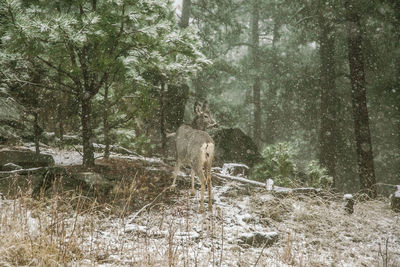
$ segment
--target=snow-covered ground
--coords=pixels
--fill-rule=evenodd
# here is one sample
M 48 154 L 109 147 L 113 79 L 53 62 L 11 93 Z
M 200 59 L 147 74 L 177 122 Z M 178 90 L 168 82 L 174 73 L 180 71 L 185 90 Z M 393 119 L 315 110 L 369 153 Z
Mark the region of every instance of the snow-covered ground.
M 144 208 L 123 216 L 107 211 L 111 206 L 104 205 L 101 209 L 72 206 L 69 200 L 59 200 L 35 201 L 27 197 L 0 200 L 0 237 L 3 241 L 0 247 L 0 265 L 25 265 L 52 264 L 86 266 L 290 266 L 400 266 L 400 214 L 391 211 L 387 199 L 361 202 L 355 201 L 354 214 L 349 215 L 344 211 L 341 198 L 336 196 L 309 196 L 303 195 L 275 196 L 264 188 L 250 187 L 239 182 L 225 181 L 213 187 L 214 197 L 213 212 L 198 213 L 200 194 L 198 189 L 195 196 L 190 195 L 190 187 L 185 188 L 181 186 L 168 202 L 152 201 Z M 48 154 L 57 155 L 56 160 L 59 164 L 78 164 L 79 153 L 49 149 Z M 159 159 L 136 157 L 130 159 L 145 161 L 147 164 L 163 162 Z M 208 199 L 206 194 L 206 209 Z

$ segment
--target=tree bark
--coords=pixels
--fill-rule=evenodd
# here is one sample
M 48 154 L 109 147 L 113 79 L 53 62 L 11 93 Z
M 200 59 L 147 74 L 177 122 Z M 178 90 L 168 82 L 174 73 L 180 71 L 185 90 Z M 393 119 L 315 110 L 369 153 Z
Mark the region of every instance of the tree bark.
M 253 68 L 254 72 L 253 91 L 254 116 L 253 125 L 254 129 L 253 136 L 254 140 L 258 147 L 262 146 L 261 145 L 261 103 L 260 99 L 261 95 L 260 90 L 261 92 L 261 82 L 259 74 L 259 14 L 260 4 L 259 0 L 253 0 L 252 12 L 251 31 L 251 52 Z
M 273 52 L 270 61 L 272 73 L 268 81 L 268 89 L 265 98 L 263 102 L 263 109 L 265 110 L 264 129 L 262 130 L 263 134 L 263 140 L 267 145 L 274 144 L 277 132 L 276 127 L 279 123 L 277 118 L 279 117 L 276 106 L 276 93 L 279 86 L 278 86 L 276 77 L 280 77 L 279 63 L 278 52 L 276 45 L 280 38 L 279 30 L 281 23 L 276 10 L 277 9 L 274 5 L 274 24 L 272 42 L 272 50 Z
M 377 194 L 376 187 L 376 181 L 373 160 L 373 155 L 369 123 L 369 118 L 367 105 L 364 64 L 364 60 L 362 52 L 362 33 L 360 20 L 360 16 L 355 6 L 355 2 L 350 0 L 346 0 L 346 4 L 348 25 L 348 54 L 350 70 L 350 74 L 352 93 L 352 103 L 357 154 L 358 164 L 358 171 L 360 182 L 360 187 L 362 192 L 368 194 L 370 197 L 375 198 Z
M 109 86 L 107 85 L 105 86 L 104 97 L 104 101 L 103 120 L 103 131 L 105 147 L 104 154 L 104 158 L 107 159 L 109 158 L 110 154 L 110 149 L 109 130 L 109 124 L 108 120 L 109 110 L 109 98 L 108 100 Z
M 40 153 L 40 128 L 38 118 L 38 111 L 34 111 L 33 113 L 34 119 L 34 135 L 35 151 L 36 155 L 39 155 Z
M 160 97 L 159 101 L 160 105 L 160 124 L 161 142 L 161 146 L 162 154 L 165 156 L 167 152 L 167 143 L 166 130 L 165 121 L 166 123 L 165 116 L 165 84 L 166 83 L 162 82 L 160 88 Z
M 168 89 L 163 91 L 164 100 L 163 105 L 164 125 L 163 127 L 165 131 L 175 131 L 183 122 L 184 113 L 186 104 L 188 99 L 189 87 L 185 84 L 168 84 Z M 191 0 L 183 0 L 182 5 L 182 11 L 179 26 L 183 29 L 189 26 L 189 22 L 191 13 Z M 161 133 L 161 138 L 163 142 L 163 133 Z M 166 150 L 166 144 L 161 143 L 163 147 L 165 145 Z
M 168 89 L 164 92 L 165 98 L 165 120 L 166 130 L 173 132 L 180 126 L 184 123 L 184 116 L 185 106 L 187 102 L 189 95 L 189 87 L 185 84 L 181 84 L 177 85 L 168 85 Z
M 63 104 L 58 104 L 57 107 L 57 120 L 56 125 L 58 132 L 58 136 L 60 139 L 60 141 L 63 141 L 64 131 L 64 121 L 65 113 L 64 115 L 65 109 L 63 106 Z M 61 101 L 63 101 L 63 98 L 61 98 Z
M 191 10 L 191 0 L 183 0 L 182 3 L 182 11 L 180 20 L 179 25 L 181 28 L 185 28 L 188 27 L 190 18 Z
M 93 167 L 94 165 L 94 155 L 93 138 L 93 134 L 91 120 L 91 98 L 86 96 L 81 96 L 81 115 L 82 133 L 83 155 L 83 165 L 86 167 Z
M 338 139 L 336 125 L 338 109 L 337 105 L 338 101 L 335 84 L 335 62 L 334 58 L 335 50 L 335 45 L 334 30 L 321 14 L 319 18 L 320 36 L 319 40 L 320 46 L 320 65 L 321 75 L 320 80 L 321 84 L 320 107 L 320 115 L 321 121 L 319 139 L 319 144 L 320 148 L 319 155 L 320 165 L 327 169 L 328 174 L 333 177 L 333 187 L 336 183 L 336 173 L 337 155 L 336 148 Z
M 398 142 L 398 149 L 400 149 L 400 56 L 398 56 L 395 60 L 396 72 L 395 81 L 394 96 L 396 100 L 397 118 L 397 122 L 398 136 L 397 134 Z M 396 30 L 395 32 L 397 39 L 397 45 L 398 43 L 397 49 L 400 49 L 400 45 L 399 47 L 400 41 L 400 1 L 396 0 L 391 0 L 390 2 L 393 8 L 395 16 L 395 23 L 394 25 Z M 400 176 L 400 169 L 398 169 L 397 172 Z M 400 163 L 399 166 L 400 168 Z

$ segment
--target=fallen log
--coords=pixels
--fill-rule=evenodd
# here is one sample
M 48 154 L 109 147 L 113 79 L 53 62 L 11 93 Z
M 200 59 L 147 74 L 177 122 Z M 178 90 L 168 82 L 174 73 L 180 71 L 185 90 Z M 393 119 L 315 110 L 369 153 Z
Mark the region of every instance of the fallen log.
M 267 190 L 275 194 L 285 196 L 283 195 L 296 194 L 311 195 L 320 193 L 322 190 L 319 188 L 308 187 L 294 188 L 290 188 L 275 186 L 270 190 Z M 228 175 L 213 172 L 214 177 L 221 180 L 229 180 L 246 184 L 253 186 L 261 187 L 267 189 L 267 184 L 265 183 L 247 179 L 246 178 Z
M 255 186 L 262 187 L 266 187 L 266 184 L 261 182 L 256 181 L 247 179 L 246 178 L 234 176 L 221 174 L 217 173 L 213 173 L 216 178 L 224 180 L 230 180 L 239 182 L 249 184 Z
M 40 173 L 44 172 L 47 168 L 45 167 L 37 167 L 35 168 L 21 169 L 9 171 L 0 171 L 0 178 L 5 177 L 7 177 L 13 174 L 24 175 Z

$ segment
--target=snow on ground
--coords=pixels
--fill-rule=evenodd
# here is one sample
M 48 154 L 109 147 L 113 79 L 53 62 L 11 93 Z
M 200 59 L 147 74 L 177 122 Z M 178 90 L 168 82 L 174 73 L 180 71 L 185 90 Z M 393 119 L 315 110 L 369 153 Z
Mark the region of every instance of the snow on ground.
M 190 188 L 181 188 L 171 199 L 172 204 L 157 202 L 142 211 L 136 211 L 124 217 L 99 212 L 79 213 L 73 210 L 57 213 L 54 209 L 60 209 L 59 200 L 52 204 L 53 209 L 48 207 L 37 210 L 25 200 L 0 200 L 0 237 L 13 243 L 21 236 L 23 240 L 30 240 L 26 246 L 33 246 L 32 238 L 38 237 L 51 243 L 54 238 L 48 234 L 54 232 L 47 230 L 55 228 L 62 237 L 54 244 L 65 248 L 71 254 L 69 264 L 84 266 L 229 266 L 400 266 L 400 214 L 391 211 L 387 199 L 361 202 L 355 201 L 354 214 L 349 215 L 344 212 L 341 197 L 335 196 L 330 197 L 297 195 L 277 196 L 263 188 L 254 188 L 235 181 L 226 181 L 213 187 L 214 200 L 212 213 L 198 213 L 200 194 L 198 189 L 195 196 L 190 195 Z M 55 156 L 56 164 L 66 165 L 79 163 L 81 159 L 78 152 L 50 149 L 46 152 Z M 136 160 L 142 160 L 145 164 L 162 163 L 161 159 L 132 156 Z M 3 259 L 1 255 L 10 255 L 11 246 L 0 245 L 0 266 Z M 18 218 L 18 224 L 11 223 L 5 218 Z M 22 213 L 16 213 L 16 208 L 24 209 Z M 206 211 L 208 198 L 206 193 L 205 204 Z M 75 243 L 77 252 L 70 247 Z M 275 243 L 269 241 L 277 235 Z M 190 179 L 186 176 L 180 179 Z
M 199 193 L 193 198 L 189 195 L 190 189 L 183 190 L 173 206 L 164 206 L 148 210 L 132 220 L 133 215 L 123 218 L 104 218 L 98 221 L 95 235 L 87 238 L 83 244 L 89 250 L 93 245 L 99 248 L 107 248 L 107 260 L 99 266 L 127 265 L 154 266 L 165 266 L 171 263 L 181 266 L 250 266 L 257 264 L 263 266 L 381 266 L 383 257 L 387 258 L 390 266 L 400 266 L 400 216 L 389 210 L 386 203 L 379 201 L 360 203 L 355 207 L 355 214 L 348 216 L 342 210 L 341 203 L 306 197 L 302 199 L 289 198 L 279 199 L 262 191 L 246 194 L 244 189 L 237 194 L 237 184 L 231 183 L 214 187 L 215 202 L 213 216 L 209 213 L 201 214 L 197 212 L 199 204 Z M 278 233 L 278 241 L 269 246 L 244 244 L 240 241 L 242 237 L 250 237 L 256 233 L 267 235 Z M 388 239 L 387 254 L 385 244 Z
M 94 245 L 98 247 L 108 247 L 110 262 L 104 262 L 101 266 L 124 265 L 145 265 L 164 266 L 168 265 L 168 261 L 177 265 L 196 266 L 209 266 L 214 265 L 219 266 L 222 259 L 222 266 L 247 266 L 250 262 L 254 264 L 262 251 L 262 247 L 255 248 L 248 245 L 243 247 L 239 246 L 239 236 L 245 233 L 250 235 L 254 232 L 267 233 L 276 230 L 268 226 L 247 223 L 253 216 L 247 209 L 251 200 L 249 195 L 235 201 L 223 196 L 232 186 L 228 184 L 223 186 L 218 186 L 214 188 L 215 199 L 213 216 L 207 212 L 202 214 L 198 213 L 199 203 L 199 191 L 193 199 L 189 194 L 189 190 L 182 190 L 181 195 L 176 201 L 176 205 L 172 207 L 164 207 L 147 211 L 137 217 L 133 214 L 125 218 L 105 218 L 96 223 L 100 229 L 88 242 L 84 243 L 88 248 Z M 277 260 L 264 258 L 262 264 L 271 264 L 276 267 Z
M 41 144 L 41 153 L 46 154 L 52 155 L 54 159 L 56 165 L 64 166 L 75 165 L 82 165 L 82 146 L 75 146 L 76 150 L 70 149 L 68 150 L 45 146 L 47 145 Z M 150 163 L 148 164 L 155 163 L 163 163 L 162 159 L 158 158 L 146 157 L 139 155 L 123 155 L 111 152 L 110 154 L 110 158 L 119 158 L 128 159 L 145 162 Z M 19 148 L 28 149 L 34 151 L 35 147 L 34 143 L 28 143 Z M 94 152 L 95 159 L 101 158 L 103 157 L 103 153 Z

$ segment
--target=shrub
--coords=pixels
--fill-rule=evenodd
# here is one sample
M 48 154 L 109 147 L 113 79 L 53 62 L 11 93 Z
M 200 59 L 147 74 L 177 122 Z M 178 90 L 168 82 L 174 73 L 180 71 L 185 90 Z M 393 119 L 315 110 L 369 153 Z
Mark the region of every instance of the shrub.
M 155 145 L 150 143 L 150 139 L 145 136 L 147 135 L 141 134 L 142 135 L 137 135 L 135 131 L 121 128 L 122 129 L 119 129 L 113 133 L 115 135 L 116 139 L 116 143 L 117 143 L 123 147 L 130 149 L 142 155 L 147 155 L 151 152 Z
M 294 146 L 289 143 L 280 143 L 263 148 L 265 149 L 262 152 L 263 161 L 254 167 L 252 173 L 252 179 L 264 181 L 268 178 L 272 178 L 277 186 L 295 186 L 295 181 L 291 178 L 295 176 L 297 168 L 294 160 L 294 156 L 296 155 Z
M 330 187 L 333 183 L 333 178 L 327 174 L 327 170 L 326 169 L 321 167 L 317 161 L 313 160 L 309 162 L 309 163 L 306 167 L 305 171 L 306 175 L 306 182 L 307 186 L 318 187 L 326 188 Z
M 320 187 L 326 188 L 331 186 L 333 182 L 333 178 L 328 175 L 326 169 L 321 167 L 317 160 L 305 161 L 303 159 L 302 164 L 295 159 L 300 158 L 298 154 L 298 150 L 294 144 L 285 142 L 272 145 L 265 148 L 262 153 L 263 160 L 253 168 L 251 178 L 257 180 L 264 182 L 266 179 L 270 178 L 274 180 L 275 186 L 294 187 L 301 185 L 305 186 Z

